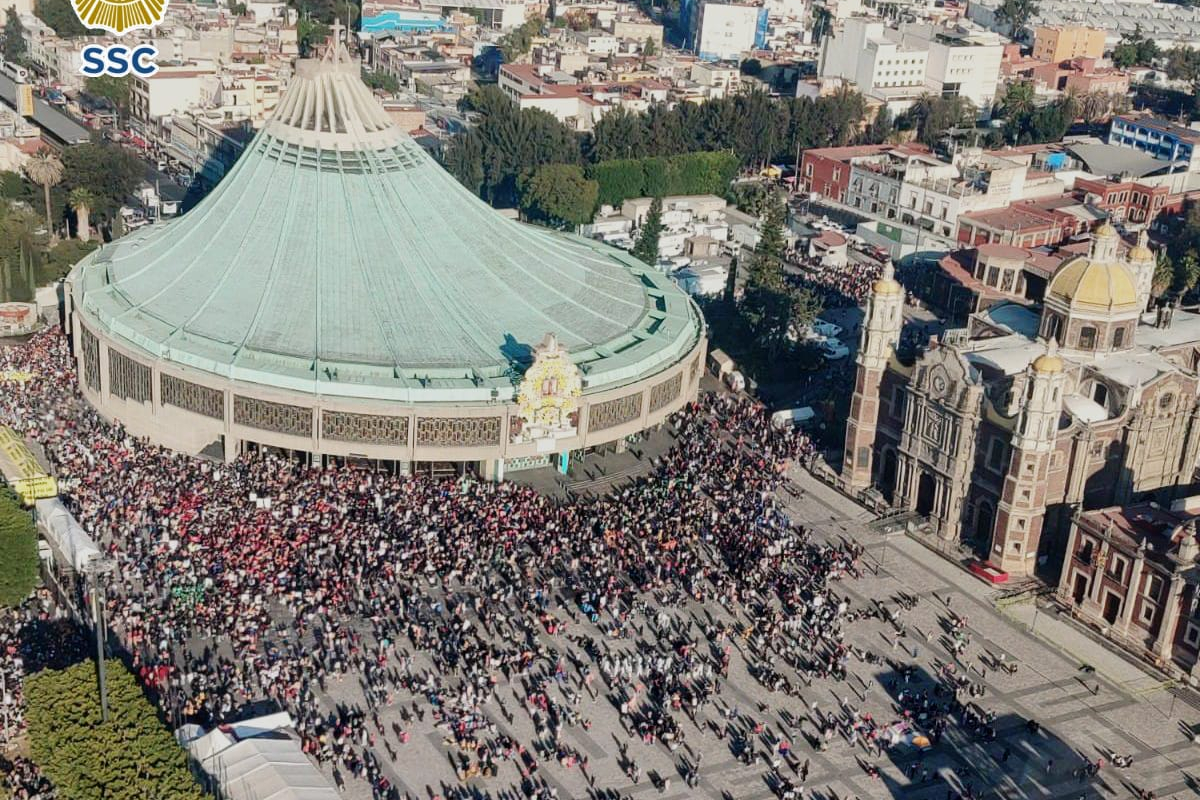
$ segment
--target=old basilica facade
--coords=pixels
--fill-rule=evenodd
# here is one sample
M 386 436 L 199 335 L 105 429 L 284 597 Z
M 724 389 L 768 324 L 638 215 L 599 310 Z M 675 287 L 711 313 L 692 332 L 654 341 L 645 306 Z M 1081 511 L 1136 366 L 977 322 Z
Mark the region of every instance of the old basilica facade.
M 905 292 L 889 271 L 873 286 L 866 308 L 841 474 L 844 487 L 855 495 L 879 495 L 894 508 L 916 511 L 944 540 L 970 542 L 995 565 L 1015 576 L 1032 575 L 1039 553 L 1061 552 L 1076 512 L 1149 500 L 1168 502 L 1191 491 L 1200 450 L 1200 377 L 1200 314 L 1166 306 L 1148 314 L 1155 261 L 1144 236 L 1128 249 L 1116 230 L 1106 222 L 1094 231 L 1088 252 L 1064 260 L 1051 275 L 1040 298 L 1011 296 L 970 316 L 966 327 L 948 331 L 908 359 L 899 350 Z

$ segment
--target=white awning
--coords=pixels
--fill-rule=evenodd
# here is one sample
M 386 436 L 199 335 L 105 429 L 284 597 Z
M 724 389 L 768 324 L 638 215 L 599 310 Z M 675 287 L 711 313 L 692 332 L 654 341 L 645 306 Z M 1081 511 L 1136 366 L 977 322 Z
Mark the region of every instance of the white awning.
M 54 548 L 66 559 L 75 570 L 80 571 L 91 559 L 100 557 L 101 553 L 97 545 L 58 498 L 37 500 L 35 506 L 38 521 L 41 529 Z

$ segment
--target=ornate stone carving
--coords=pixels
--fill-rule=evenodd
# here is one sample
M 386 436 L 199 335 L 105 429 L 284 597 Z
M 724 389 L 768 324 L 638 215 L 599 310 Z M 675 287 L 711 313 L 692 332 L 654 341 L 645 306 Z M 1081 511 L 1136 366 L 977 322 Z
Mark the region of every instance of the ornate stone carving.
M 460 418 L 420 417 L 417 421 L 417 445 L 436 447 L 464 447 L 498 445 L 500 439 L 502 417 L 472 417 Z
M 695 382 L 700 368 L 702 358 L 702 354 L 697 354 L 690 367 L 689 376 L 689 382 Z
M 388 445 L 407 445 L 409 430 L 409 417 L 401 417 L 354 413 L 342 411 L 324 410 L 322 414 L 322 434 L 325 439 L 340 441 Z
M 84 378 L 86 385 L 94 391 L 99 391 L 101 386 L 100 351 L 99 340 L 90 330 L 81 326 L 81 337 L 80 346 L 82 355 Z
M 307 438 L 312 435 L 312 411 L 308 408 L 234 395 L 233 420 L 238 424 L 254 428 Z
M 224 419 L 224 393 L 220 390 L 197 384 L 163 373 L 160 377 L 160 400 L 162 404 L 173 406 L 214 419 Z
M 582 390 L 582 379 L 580 371 L 553 334 L 548 334 L 535 350 L 534 362 L 527 370 L 520 384 L 517 395 L 517 403 L 520 414 L 517 425 L 512 425 L 510 431 L 514 441 L 536 440 L 549 446 L 555 439 L 573 436 L 577 428 L 578 399 Z
M 607 429 L 636 420 L 640 417 L 642 404 L 642 396 L 640 391 L 626 396 L 602 402 L 591 406 L 589 412 L 589 431 L 593 432 Z
M 152 398 L 152 372 L 150 368 L 110 348 L 108 352 L 109 368 L 109 391 L 117 397 L 142 402 L 150 402 Z
M 680 393 L 682 384 L 682 375 L 681 373 L 652 387 L 650 394 L 649 412 L 653 413 L 665 407 L 677 399 Z

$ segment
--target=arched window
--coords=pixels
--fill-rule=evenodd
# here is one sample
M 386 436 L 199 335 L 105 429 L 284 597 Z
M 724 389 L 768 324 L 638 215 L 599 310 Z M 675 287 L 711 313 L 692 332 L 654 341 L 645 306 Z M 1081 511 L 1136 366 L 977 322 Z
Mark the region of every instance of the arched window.
M 1114 328 L 1112 335 L 1112 348 L 1115 349 L 1122 347 L 1125 333 L 1125 329 L 1123 327 Z
M 1085 326 L 1080 329 L 1079 336 L 1078 348 L 1082 350 L 1095 350 L 1097 329 L 1090 326 Z

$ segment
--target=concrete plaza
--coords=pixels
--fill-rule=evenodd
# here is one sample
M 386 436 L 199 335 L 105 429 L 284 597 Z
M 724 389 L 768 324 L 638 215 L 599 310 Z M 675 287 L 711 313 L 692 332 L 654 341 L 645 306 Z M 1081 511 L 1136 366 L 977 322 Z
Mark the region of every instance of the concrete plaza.
M 791 765 L 780 766 L 780 773 L 798 784 L 800 764 L 810 766 L 804 796 L 823 800 L 895 797 L 938 800 L 969 790 L 982 799 L 1135 797 L 1148 788 L 1160 799 L 1198 793 L 1192 773 L 1200 773 L 1200 748 L 1189 737 L 1200 716 L 1190 693 L 1176 697 L 1160 682 L 1043 611 L 1034 622 L 1032 604 L 1005 604 L 1001 592 L 984 584 L 910 538 L 870 532 L 868 513 L 797 468 L 785 496 L 793 518 L 833 540 L 846 535 L 867 546 L 869 570 L 858 580 L 844 580 L 834 587 L 859 609 L 879 600 L 895 611 L 900 592 L 920 598 L 902 617 L 908 635 L 897 642 L 890 623 L 868 619 L 847 626 L 846 640 L 883 658 L 878 666 L 851 658 L 847 682 L 806 682 L 781 661 L 774 667 L 801 689 L 799 698 L 766 690 L 747 670 L 746 641 L 736 641 L 729 679 L 716 699 L 693 722 L 677 714 L 686 744 L 672 753 L 661 743 L 646 745 L 626 731 L 599 675 L 595 701 L 583 693 L 578 711 L 591 727 L 565 726 L 561 738 L 588 757 L 587 769 L 562 767 L 551 755 L 534 752 L 540 766 L 535 775 L 557 790 L 557 798 L 709 798 L 755 800 L 775 797 L 768 764 L 746 765 L 735 756 L 742 746 L 737 735 L 717 736 L 717 730 L 743 731 L 761 753 L 775 751 L 782 739 L 793 744 Z M 813 706 L 828 713 L 844 702 L 886 724 L 900 716 L 887 687 L 904 688 L 889 661 L 913 666 L 915 675 L 909 687 L 919 689 L 952 660 L 943 634 L 951 611 L 966 618 L 970 642 L 959 664 L 988 689 L 975 703 L 996 713 L 997 741 L 984 744 L 955 722 L 935 748 L 923 755 L 902 746 L 878 755 L 838 738 L 825 753 L 814 750 Z M 412 734 L 393 760 L 376 748 L 394 785 L 414 798 L 444 797 L 458 782 L 455 771 L 459 753 L 426 712 L 423 721 L 400 722 L 400 705 L 432 710 L 425 699 L 404 695 L 379 710 L 385 729 L 398 722 Z M 538 739 L 522 701 L 526 691 L 519 679 L 503 684 L 485 709 L 500 731 L 529 746 Z M 470 798 L 522 798 L 516 763 L 501 762 L 499 776 L 469 780 Z M 574 640 L 580 635 L 603 639 L 595 627 L 580 616 L 566 638 L 541 635 L 570 662 L 593 663 Z M 751 622 L 740 610 L 692 605 L 667 611 L 681 621 L 734 620 L 740 629 Z M 325 701 L 366 705 L 358 682 L 349 676 L 331 684 Z M 684 785 L 685 765 L 700 763 L 700 784 L 693 790 Z M 1114 752 L 1134 757 L 1134 767 L 1121 771 L 1107 764 Z M 1096 778 L 1079 774 L 1080 766 L 1101 757 L 1107 763 Z M 350 780 L 344 789 L 347 797 L 370 798 L 367 785 Z M 640 640 L 657 645 L 644 617 L 634 617 Z M 604 643 L 613 651 L 633 651 L 636 642 L 610 639 Z M 641 766 L 642 779 L 635 785 L 627 776 L 627 758 Z M 1018 665 L 1015 675 L 992 667 L 1003 656 L 1004 663 Z M 1042 726 L 1032 734 L 1026 724 L 1032 718 Z M 868 777 L 869 765 L 878 768 L 879 778 Z

